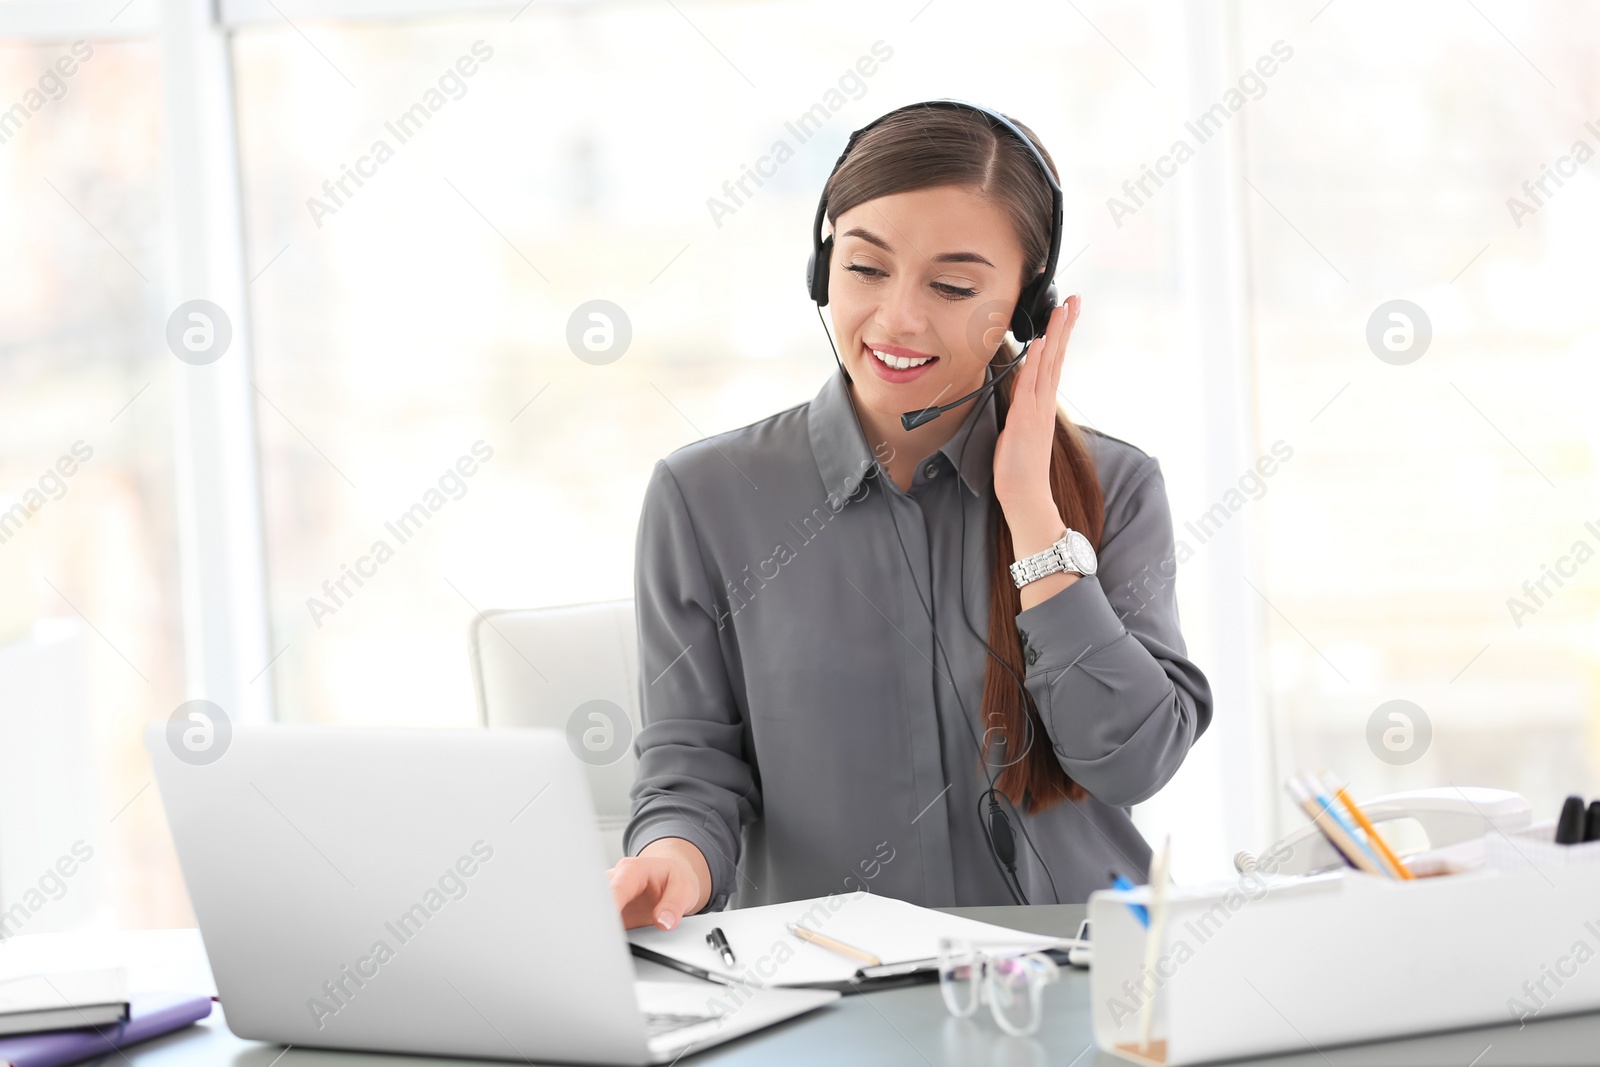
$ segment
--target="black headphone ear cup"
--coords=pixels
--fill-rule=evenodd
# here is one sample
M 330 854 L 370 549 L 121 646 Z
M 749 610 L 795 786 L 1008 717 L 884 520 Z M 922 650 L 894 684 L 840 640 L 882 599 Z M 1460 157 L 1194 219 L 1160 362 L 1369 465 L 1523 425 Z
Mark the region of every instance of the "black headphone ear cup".
M 1010 332 L 1019 343 L 1024 343 L 1033 336 L 1032 317 L 1028 305 L 1032 303 L 1030 288 L 1023 291 L 1014 310 L 1010 326 Z
M 1025 343 L 1036 335 L 1036 328 L 1040 301 L 1039 292 L 1040 280 L 1035 280 L 1023 288 L 1016 304 L 1010 326 L 1010 332 L 1019 343 Z
M 1053 280 L 1046 288 L 1038 307 L 1035 317 L 1042 331 L 1048 324 L 1049 319 L 1055 308 L 1062 303 L 1058 287 Z
M 1011 325 L 1011 332 L 1019 343 L 1023 343 L 1043 333 L 1053 310 L 1059 303 L 1059 291 L 1053 281 L 1040 293 L 1038 280 L 1025 288 L 1019 297 Z
M 826 306 L 829 299 L 829 271 L 834 238 L 830 235 L 820 245 L 820 255 L 816 249 L 810 254 L 807 267 L 807 283 L 810 296 L 818 306 Z

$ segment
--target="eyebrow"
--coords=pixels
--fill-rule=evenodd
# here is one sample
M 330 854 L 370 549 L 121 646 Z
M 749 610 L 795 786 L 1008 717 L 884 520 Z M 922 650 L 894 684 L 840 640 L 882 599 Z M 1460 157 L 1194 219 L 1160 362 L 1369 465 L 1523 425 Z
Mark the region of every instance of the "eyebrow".
M 979 263 L 993 268 L 994 264 L 976 252 L 964 251 L 943 253 L 930 257 L 932 262 L 941 263 Z M 893 252 L 892 248 L 884 239 L 869 231 L 859 227 L 852 227 L 841 236 L 852 236 L 857 237 L 887 252 Z

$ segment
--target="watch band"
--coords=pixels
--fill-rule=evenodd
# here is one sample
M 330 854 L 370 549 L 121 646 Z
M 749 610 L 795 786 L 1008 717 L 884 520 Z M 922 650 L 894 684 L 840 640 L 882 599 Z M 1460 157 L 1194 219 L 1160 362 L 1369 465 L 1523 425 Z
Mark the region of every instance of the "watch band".
M 1068 530 L 1059 540 L 1044 550 L 1012 563 L 1010 568 L 1013 579 L 1019 589 L 1032 582 L 1052 574 L 1063 571 L 1082 574 L 1082 570 L 1074 564 L 1068 544 L 1072 531 Z
M 1087 549 L 1091 556 L 1081 561 L 1076 559 L 1072 543 L 1076 539 L 1088 545 L 1081 534 L 1076 534 L 1071 530 L 1067 530 L 1056 543 L 1044 550 L 1017 561 L 1011 565 L 1011 579 L 1019 589 L 1043 577 L 1065 571 L 1070 574 L 1094 574 L 1093 549 Z

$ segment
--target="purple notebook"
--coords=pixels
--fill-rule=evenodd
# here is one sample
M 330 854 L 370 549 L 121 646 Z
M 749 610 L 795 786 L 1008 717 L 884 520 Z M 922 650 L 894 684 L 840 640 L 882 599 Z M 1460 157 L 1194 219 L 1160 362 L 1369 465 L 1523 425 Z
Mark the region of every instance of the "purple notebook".
M 63 1067 L 182 1028 L 208 1016 L 212 1009 L 211 997 L 174 993 L 143 993 L 130 996 L 129 1019 L 124 1023 L 91 1029 L 65 1030 L 0 1038 L 0 1067 Z

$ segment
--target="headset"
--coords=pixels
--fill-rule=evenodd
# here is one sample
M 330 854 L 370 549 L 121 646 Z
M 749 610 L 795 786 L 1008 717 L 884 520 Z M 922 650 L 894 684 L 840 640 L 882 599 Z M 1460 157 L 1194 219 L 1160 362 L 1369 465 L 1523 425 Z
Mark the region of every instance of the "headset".
M 1061 299 L 1053 278 L 1059 256 L 1063 230 L 1063 199 L 1061 189 L 1044 157 L 1029 138 L 1007 117 L 975 103 L 946 98 L 908 105 L 888 113 L 852 133 L 828 178 L 830 182 L 861 136 L 891 116 L 914 109 L 964 108 L 984 117 L 992 127 L 1008 131 L 1029 151 L 1049 187 L 1052 201 L 1052 233 L 1045 268 L 1022 288 L 1008 328 L 1023 347 L 1021 353 L 974 391 L 950 403 L 902 414 L 902 427 L 910 431 L 994 388 L 1021 363 Z M 995 777 L 974 732 L 947 655 L 939 640 L 934 609 L 912 578 L 913 587 L 929 621 L 937 654 L 943 658 L 969 737 L 977 750 L 988 788 L 979 795 L 978 818 L 1001 880 L 1017 904 L 1030 904 L 1016 872 L 1016 843 L 1010 819 L 1002 807 Z M 848 383 L 850 379 L 820 311 L 827 303 L 833 236 L 820 237 L 828 205 L 826 181 L 812 228 L 813 247 L 807 267 L 807 286 L 840 369 Z M 991 657 L 1003 667 L 1022 692 L 1025 706 L 1029 699 L 1024 681 L 973 626 L 966 607 L 964 583 L 960 583 L 962 621 Z M 1052 875 L 1018 814 L 1018 828 L 1047 877 L 1057 904 L 1060 900 Z M 915 573 L 891 508 L 889 515 L 909 573 Z M 966 511 L 963 503 L 959 559 L 965 559 Z M 1024 757 L 1033 743 L 1031 718 L 1026 719 L 1028 730 L 1022 750 Z M 974 421 L 967 431 L 959 453 L 962 466 Z M 875 467 L 871 474 L 881 477 L 881 470 Z M 846 391 L 855 412 L 855 399 Z M 989 819 L 984 820 L 985 802 Z

